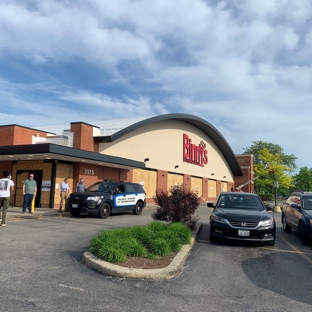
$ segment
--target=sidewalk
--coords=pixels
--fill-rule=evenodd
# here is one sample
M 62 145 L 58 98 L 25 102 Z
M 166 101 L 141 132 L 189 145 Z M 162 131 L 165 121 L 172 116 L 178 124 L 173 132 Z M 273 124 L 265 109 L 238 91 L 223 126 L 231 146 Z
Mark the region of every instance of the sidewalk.
M 7 218 L 22 218 L 20 217 L 27 218 L 37 218 L 43 215 L 48 216 L 57 216 L 58 214 L 58 210 L 56 207 L 55 209 L 51 208 L 35 208 L 34 213 L 29 213 L 28 210 L 23 214 L 22 213 L 22 207 L 14 207 L 10 206 L 7 211 Z
M 14 207 L 10 206 L 7 211 L 7 218 L 21 217 L 34 218 L 38 218 L 38 216 L 43 216 L 41 215 L 50 216 L 58 216 L 58 208 L 35 208 L 33 214 L 28 212 L 28 209 L 23 215 L 22 212 L 22 207 Z M 158 207 L 154 204 L 147 204 L 145 208 L 144 209 L 154 208 Z M 65 214 L 70 214 L 66 212 Z

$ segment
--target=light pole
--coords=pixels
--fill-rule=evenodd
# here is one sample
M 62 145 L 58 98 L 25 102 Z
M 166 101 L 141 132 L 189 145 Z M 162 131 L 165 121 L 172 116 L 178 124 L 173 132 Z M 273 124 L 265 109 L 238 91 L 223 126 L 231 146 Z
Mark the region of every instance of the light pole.
M 275 193 L 275 208 L 277 205 L 277 193 L 278 185 L 278 181 L 274 181 Z

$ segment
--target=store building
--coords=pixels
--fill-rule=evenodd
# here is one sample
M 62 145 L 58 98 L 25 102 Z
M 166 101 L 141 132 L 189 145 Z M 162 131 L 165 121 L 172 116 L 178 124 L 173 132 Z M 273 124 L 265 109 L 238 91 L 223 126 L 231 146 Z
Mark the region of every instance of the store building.
M 30 172 L 34 173 L 38 186 L 38 192 L 35 202 L 35 207 L 58 207 L 60 199 L 60 184 L 67 176 L 72 192 L 79 179 L 83 177 L 87 186 L 97 181 L 106 179 L 130 181 L 142 184 L 147 194 L 147 201 L 152 202 L 156 190 L 167 190 L 172 186 L 181 184 L 197 193 L 205 201 L 213 201 L 221 191 L 233 191 L 239 186 L 246 184 L 241 190 L 253 193 L 253 186 L 250 182 L 253 178 L 253 155 L 235 155 L 229 145 L 219 131 L 209 123 L 201 118 L 186 114 L 167 114 L 154 117 L 148 117 L 103 121 L 92 124 L 81 122 L 72 122 L 67 125 L 35 129 L 18 125 L 0 125 L 1 132 L 0 143 L 0 171 L 7 169 L 12 172 L 12 178 L 17 186 L 12 205 L 21 206 L 23 201 L 22 184 Z

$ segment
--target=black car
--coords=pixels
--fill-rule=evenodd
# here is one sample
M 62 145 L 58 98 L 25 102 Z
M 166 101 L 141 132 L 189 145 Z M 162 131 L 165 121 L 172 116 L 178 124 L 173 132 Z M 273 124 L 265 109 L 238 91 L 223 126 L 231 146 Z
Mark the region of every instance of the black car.
M 258 195 L 250 193 L 226 192 L 221 192 L 219 195 L 215 203 L 207 203 L 208 207 L 214 208 L 210 216 L 210 241 L 214 241 L 218 238 L 233 240 L 257 242 L 273 246 L 275 244 L 276 230 L 276 225 L 275 220 L 266 210 L 266 208 Z
M 81 213 L 88 213 L 89 215 L 98 216 L 101 218 L 107 218 L 112 213 L 117 213 L 129 211 L 136 215 L 140 215 L 142 213 L 142 209 L 146 206 L 146 194 L 143 188 L 140 184 L 127 182 L 122 182 L 105 181 L 101 182 L 98 182 L 90 186 L 83 192 L 77 192 L 70 194 L 66 204 L 66 211 L 69 211 L 72 215 L 77 216 Z
M 290 233 L 292 229 L 298 230 L 301 241 L 303 245 L 309 245 L 312 241 L 312 193 L 300 191 L 301 192 L 294 192 L 289 196 L 285 202 L 282 207 L 282 222 L 284 231 Z

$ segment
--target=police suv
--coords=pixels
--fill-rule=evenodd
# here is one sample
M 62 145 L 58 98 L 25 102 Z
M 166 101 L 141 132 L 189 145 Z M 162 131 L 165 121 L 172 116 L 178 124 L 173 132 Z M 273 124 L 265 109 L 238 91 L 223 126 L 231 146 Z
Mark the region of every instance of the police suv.
M 83 192 L 76 192 L 71 194 L 68 199 L 66 205 L 66 211 L 69 211 L 72 216 L 77 216 L 81 213 L 87 213 L 90 215 L 97 216 L 101 218 L 107 218 L 112 213 L 117 213 L 131 211 L 136 215 L 140 215 L 143 209 L 146 205 L 146 194 L 143 188 L 140 184 L 127 182 L 122 182 L 105 181 L 101 182 L 97 182 L 89 187 Z

